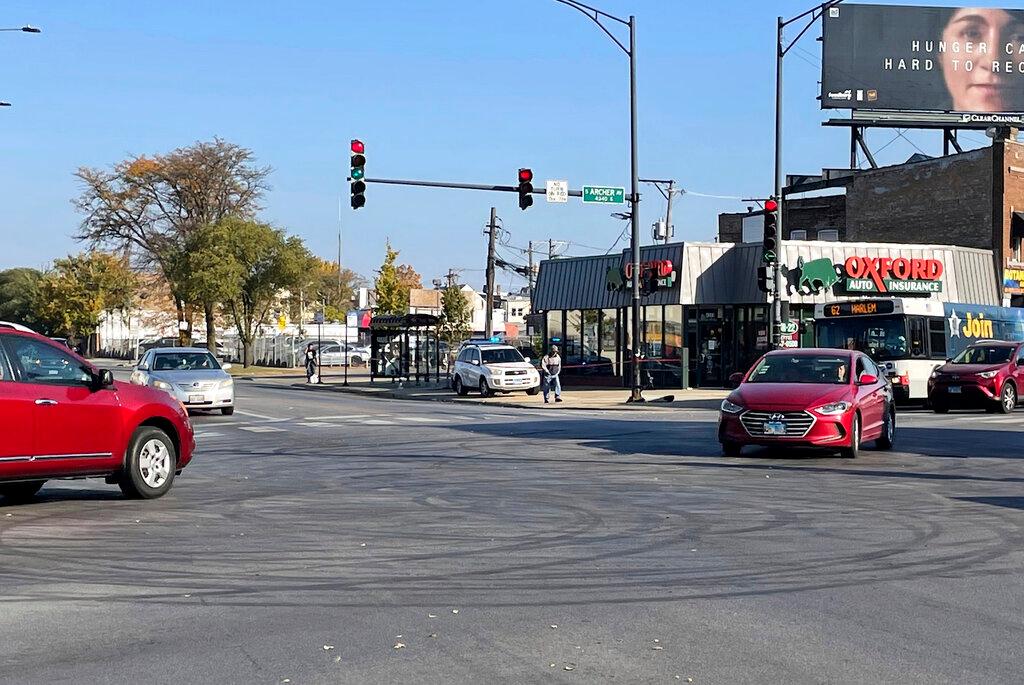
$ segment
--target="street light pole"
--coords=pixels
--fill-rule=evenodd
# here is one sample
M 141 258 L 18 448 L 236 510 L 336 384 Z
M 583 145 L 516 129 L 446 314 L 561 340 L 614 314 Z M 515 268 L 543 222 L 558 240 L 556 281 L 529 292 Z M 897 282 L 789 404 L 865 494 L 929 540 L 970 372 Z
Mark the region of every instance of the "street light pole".
M 41 29 L 34 27 L 30 25 L 26 25 L 21 27 L 7 28 L 0 28 L 0 32 L 9 32 L 14 31 L 30 33 L 41 33 Z
M 631 258 L 633 279 L 631 313 L 632 345 L 631 394 L 628 402 L 643 402 L 641 383 L 640 360 L 641 307 L 640 282 L 640 262 L 639 185 L 637 132 L 638 128 L 636 82 L 636 16 L 630 15 L 628 20 L 620 18 L 574 0 L 554 0 L 573 8 L 585 15 L 601 28 L 623 51 L 629 58 L 630 80 L 630 139 L 631 161 Z M 629 44 L 628 48 L 602 23 L 601 19 L 609 19 L 629 28 Z
M 777 203 L 777 216 L 776 257 L 772 267 L 773 279 L 772 294 L 773 298 L 770 321 L 773 347 L 778 348 L 782 345 L 781 320 L 782 316 L 781 287 L 783 254 L 783 214 L 784 216 L 782 143 L 783 131 L 783 62 L 786 54 L 827 10 L 839 4 L 844 0 L 827 0 L 820 4 L 788 20 L 784 20 L 781 16 L 777 17 L 775 116 L 774 196 Z M 788 46 L 784 46 L 784 30 L 787 26 L 809 16 L 810 20 L 795 37 Z

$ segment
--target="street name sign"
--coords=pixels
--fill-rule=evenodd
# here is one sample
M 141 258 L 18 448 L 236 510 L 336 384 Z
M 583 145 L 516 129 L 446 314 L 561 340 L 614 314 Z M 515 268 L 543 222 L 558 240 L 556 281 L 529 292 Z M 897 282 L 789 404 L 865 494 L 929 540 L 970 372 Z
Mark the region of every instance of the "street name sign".
M 567 203 L 568 199 L 568 181 L 564 180 L 546 180 L 546 198 L 548 203 Z
M 584 185 L 582 192 L 582 199 L 584 203 L 624 204 L 625 200 L 625 189 L 621 187 L 591 186 Z

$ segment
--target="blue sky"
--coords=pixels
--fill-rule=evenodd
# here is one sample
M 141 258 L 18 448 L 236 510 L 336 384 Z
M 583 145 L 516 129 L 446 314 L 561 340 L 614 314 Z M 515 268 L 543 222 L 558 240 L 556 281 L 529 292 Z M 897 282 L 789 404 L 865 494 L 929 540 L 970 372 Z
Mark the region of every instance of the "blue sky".
M 72 173 L 80 166 L 107 166 L 131 154 L 162 152 L 217 136 L 252 149 L 260 162 L 274 167 L 263 218 L 305 238 L 314 253 L 335 258 L 341 197 L 346 265 L 369 277 L 381 262 L 386 237 L 428 282 L 451 268 L 462 269 L 465 282 L 482 284 L 486 240 L 481 231 L 493 203 L 515 247 L 550 238 L 566 242 L 565 255 L 604 253 L 624 228 L 606 206 L 548 205 L 541 196 L 523 213 L 512 194 L 370 186 L 365 209 L 351 211 L 346 180 L 348 140 L 356 136 L 367 142 L 368 176 L 513 184 L 518 166 L 533 167 L 538 181 L 567 178 L 574 189 L 585 183 L 628 185 L 628 60 L 584 15 L 551 0 L 414 2 L 408 0 L 275 2 L 179 0 L 175 2 L 27 0 L 3 3 L 0 26 L 38 25 L 44 34 L 0 33 L 0 98 L 15 105 L 0 112 L 0 267 L 37 266 L 82 248 L 71 237 L 81 220 L 69 202 L 79 191 Z M 692 193 L 744 197 L 769 194 L 772 182 L 774 16 L 795 14 L 810 6 L 809 0 L 705 2 L 690 0 L 601 0 L 603 10 L 637 17 L 641 177 L 673 178 Z M 849 162 L 847 132 L 819 126 L 825 118 L 816 102 L 821 50 L 812 33 L 786 58 L 786 171 L 808 173 Z M 689 194 L 673 205 L 677 239 L 713 240 L 719 211 L 742 211 L 744 203 Z M 875 132 L 868 137 L 881 164 L 901 162 L 917 150 L 939 154 L 941 134 Z M 650 242 L 650 224 L 664 213 L 664 200 L 648 185 L 641 207 L 643 235 Z M 525 256 L 503 247 L 504 258 L 525 263 Z M 498 277 L 503 287 L 522 282 L 506 274 Z

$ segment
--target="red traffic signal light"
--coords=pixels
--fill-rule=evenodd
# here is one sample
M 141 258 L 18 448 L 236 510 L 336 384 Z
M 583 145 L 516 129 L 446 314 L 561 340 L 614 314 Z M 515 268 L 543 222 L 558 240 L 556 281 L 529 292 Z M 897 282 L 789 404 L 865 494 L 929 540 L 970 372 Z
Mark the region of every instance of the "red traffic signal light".
M 532 193 L 534 189 L 532 183 L 534 175 L 531 169 L 527 168 L 520 168 L 518 171 L 518 179 L 519 183 L 518 187 L 519 203 L 520 210 L 524 210 L 533 205 Z
M 774 212 L 779 208 L 777 203 L 774 199 L 770 199 L 765 202 L 765 211 L 770 212 Z
M 351 152 L 355 154 L 365 154 L 365 147 L 362 141 L 354 138 L 351 142 Z

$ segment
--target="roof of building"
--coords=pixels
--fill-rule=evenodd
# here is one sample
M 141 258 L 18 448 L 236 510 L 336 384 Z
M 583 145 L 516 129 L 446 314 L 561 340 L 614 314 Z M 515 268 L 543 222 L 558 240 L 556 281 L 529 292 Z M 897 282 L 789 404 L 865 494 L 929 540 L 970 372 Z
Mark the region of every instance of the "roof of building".
M 644 247 L 641 252 L 641 261 L 670 260 L 675 268 L 675 279 L 671 285 L 643 296 L 643 304 L 762 304 L 767 302 L 766 294 L 758 289 L 756 276 L 762 253 L 761 243 L 676 243 L 667 245 Z M 801 257 L 805 263 L 826 258 L 834 265 L 841 265 L 850 257 L 939 259 L 943 264 L 942 291 L 931 296 L 938 301 L 996 305 L 1000 303 L 992 251 L 954 246 L 883 243 L 862 243 L 790 240 L 783 244 L 782 262 L 793 270 Z M 542 261 L 532 307 L 537 311 L 568 309 L 611 309 L 630 305 L 632 294 L 624 279 L 623 269 L 630 260 L 628 250 L 619 254 Z M 847 299 L 863 299 L 865 293 L 838 295 L 827 290 L 814 294 L 804 294 L 793 284 L 783 297 L 791 303 L 814 304 Z

